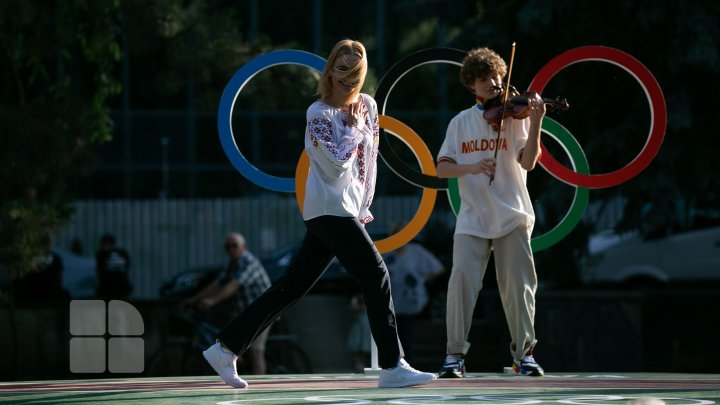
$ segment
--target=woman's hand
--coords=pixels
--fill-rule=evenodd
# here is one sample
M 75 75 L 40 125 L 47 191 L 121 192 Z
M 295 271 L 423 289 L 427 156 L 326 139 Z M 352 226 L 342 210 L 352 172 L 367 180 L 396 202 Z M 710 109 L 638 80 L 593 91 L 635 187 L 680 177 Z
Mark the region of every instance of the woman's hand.
M 353 127 L 357 127 L 358 130 L 362 130 L 365 124 L 365 120 L 363 115 L 361 106 L 362 100 L 359 100 L 355 103 L 353 103 L 348 106 L 348 126 Z

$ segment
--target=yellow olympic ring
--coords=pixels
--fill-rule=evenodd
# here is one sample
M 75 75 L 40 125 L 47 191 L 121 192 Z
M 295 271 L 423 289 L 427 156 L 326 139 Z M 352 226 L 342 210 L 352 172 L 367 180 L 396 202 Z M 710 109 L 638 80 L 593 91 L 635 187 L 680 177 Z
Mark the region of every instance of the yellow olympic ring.
M 437 189 L 423 188 L 421 202 L 415 214 L 405 227 L 398 232 L 384 239 L 375 241 L 375 245 L 380 253 L 386 253 L 394 250 L 406 244 L 418 235 L 429 219 L 434 207 L 437 195 Z M 379 118 L 379 126 L 400 139 L 408 146 L 418 160 L 423 174 L 435 176 L 436 172 L 434 161 L 429 149 L 420 136 L 409 127 L 397 119 L 381 114 Z M 305 185 L 310 167 L 307 153 L 303 151 L 297 164 L 295 179 L 295 193 L 299 208 L 302 212 L 305 193 Z

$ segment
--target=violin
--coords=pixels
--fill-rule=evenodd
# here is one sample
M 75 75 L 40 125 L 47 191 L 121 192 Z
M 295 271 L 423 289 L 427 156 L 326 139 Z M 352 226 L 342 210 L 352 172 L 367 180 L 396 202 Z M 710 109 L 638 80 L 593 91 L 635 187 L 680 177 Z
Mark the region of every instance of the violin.
M 528 105 L 528 101 L 532 93 L 526 92 L 521 94 L 514 86 L 510 86 L 510 92 L 507 98 L 507 104 L 504 110 L 502 105 L 505 95 L 505 91 L 501 92 L 499 96 L 495 97 L 487 102 L 484 107 L 483 116 L 494 129 L 499 129 L 501 119 L 511 117 L 515 119 L 523 119 L 528 117 L 530 113 Z M 567 100 L 557 97 L 553 99 L 549 98 L 541 98 L 548 110 L 569 110 L 569 104 Z

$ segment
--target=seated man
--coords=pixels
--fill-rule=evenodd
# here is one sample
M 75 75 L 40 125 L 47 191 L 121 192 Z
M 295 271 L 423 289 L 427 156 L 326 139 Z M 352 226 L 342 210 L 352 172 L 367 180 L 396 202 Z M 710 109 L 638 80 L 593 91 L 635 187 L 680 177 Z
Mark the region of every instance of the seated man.
M 238 233 L 231 233 L 226 237 L 225 248 L 229 258 L 228 266 L 216 279 L 190 299 L 187 303 L 194 306 L 203 311 L 208 311 L 213 307 L 212 320 L 218 326 L 223 326 L 241 312 L 266 290 L 271 286 L 270 279 L 260 261 L 246 249 L 246 243 L 244 237 Z M 266 373 L 265 350 L 265 344 L 270 328 L 266 328 L 256 339 L 248 352 L 250 359 L 252 373 L 257 375 Z

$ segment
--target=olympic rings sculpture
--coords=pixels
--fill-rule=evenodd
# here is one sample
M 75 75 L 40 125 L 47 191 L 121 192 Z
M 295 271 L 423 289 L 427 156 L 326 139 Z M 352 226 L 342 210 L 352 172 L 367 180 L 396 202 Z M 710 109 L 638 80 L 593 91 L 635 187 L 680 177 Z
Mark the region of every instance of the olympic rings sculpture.
M 638 155 L 624 167 L 614 172 L 602 174 L 590 174 L 587 158 L 577 140 L 559 123 L 547 116 L 543 120 L 542 131 L 557 141 L 570 158 L 572 169 L 567 168 L 552 157 L 542 144 L 541 166 L 555 178 L 576 188 L 571 206 L 565 216 L 553 229 L 532 239 L 532 249 L 537 252 L 548 248 L 567 236 L 580 221 L 589 201 L 589 189 L 611 187 L 625 182 L 641 173 L 657 155 L 665 135 L 667 116 L 665 100 L 659 85 L 649 70 L 633 57 L 616 49 L 599 46 L 584 46 L 566 51 L 548 62 L 534 77 L 529 88 L 541 93 L 545 86 L 558 72 L 572 64 L 589 61 L 607 62 L 619 66 L 633 76 L 642 87 L 650 105 L 651 121 L 647 141 Z M 437 179 L 433 156 L 421 136 L 399 120 L 385 114 L 387 100 L 395 84 L 411 70 L 426 64 L 445 63 L 460 66 L 465 52 L 457 49 L 445 48 L 431 48 L 408 55 L 390 68 L 380 81 L 374 97 L 378 105 L 381 134 L 380 155 L 393 172 L 405 180 L 423 189 L 421 201 L 416 213 L 404 228 L 395 234 L 375 242 L 380 253 L 389 252 L 411 241 L 421 230 L 429 219 L 437 197 L 437 190 L 446 190 L 453 210 L 457 216 L 461 202 L 456 179 Z M 288 64 L 300 65 L 321 72 L 326 62 L 324 58 L 308 52 L 296 50 L 279 50 L 260 55 L 239 68 L 225 87 L 218 109 L 217 124 L 223 150 L 236 170 L 253 183 L 267 189 L 283 192 L 295 192 L 298 203 L 302 210 L 309 161 L 305 151 L 301 154 L 294 179 L 273 176 L 258 169 L 246 159 L 235 142 L 231 119 L 235 101 L 245 85 L 258 73 L 273 66 Z M 410 148 L 420 165 L 420 172 L 405 164 L 397 155 L 386 137 L 386 132 L 397 137 Z

